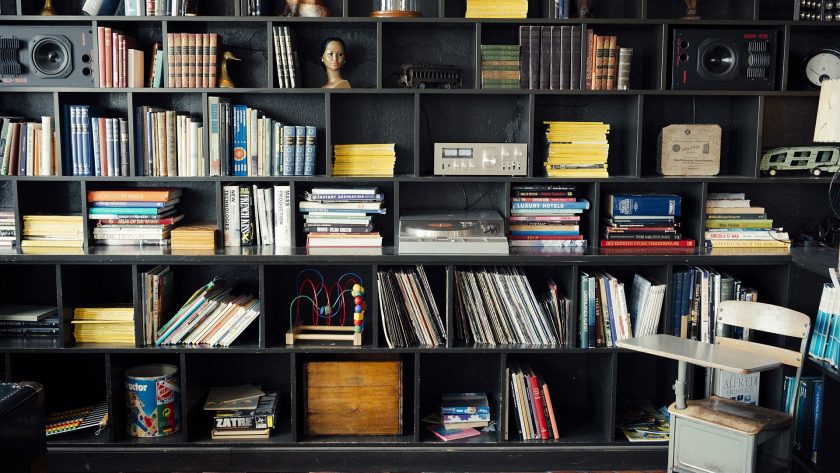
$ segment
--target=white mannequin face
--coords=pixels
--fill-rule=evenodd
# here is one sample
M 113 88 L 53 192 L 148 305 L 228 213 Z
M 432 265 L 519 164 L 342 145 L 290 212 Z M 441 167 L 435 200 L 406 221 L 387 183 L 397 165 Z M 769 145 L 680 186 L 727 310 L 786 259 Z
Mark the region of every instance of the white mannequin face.
M 328 70 L 337 71 L 341 69 L 345 62 L 345 52 L 341 43 L 337 41 L 330 41 L 327 45 L 322 56 L 322 61 Z

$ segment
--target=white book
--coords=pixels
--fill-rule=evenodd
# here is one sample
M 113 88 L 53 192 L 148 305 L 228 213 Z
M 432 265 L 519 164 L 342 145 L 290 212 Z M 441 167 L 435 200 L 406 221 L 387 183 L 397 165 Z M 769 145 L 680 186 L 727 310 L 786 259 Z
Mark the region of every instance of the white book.
M 44 175 L 49 176 L 55 174 L 53 167 L 53 136 L 52 117 L 48 116 L 42 116 L 41 127 L 41 145 L 40 168 L 40 175 Z
M 279 246 L 291 246 L 291 227 L 292 229 L 291 219 L 293 218 L 291 204 L 291 197 L 290 186 L 286 185 L 278 185 L 274 187 L 274 211 L 275 215 L 274 222 L 274 236 L 275 244 Z
M 239 185 L 227 185 L 223 187 L 223 232 L 224 246 L 233 247 L 237 247 L 241 246 L 240 222 L 239 201 Z
M 259 246 L 263 244 L 263 233 L 262 228 L 264 225 L 263 216 L 263 212 L 262 210 L 264 206 L 263 195 L 259 190 L 258 185 L 252 185 L 252 200 L 254 208 L 255 233 L 256 239 L 255 243 Z
M 191 120 L 189 122 L 189 160 L 190 166 L 188 171 L 188 175 L 193 177 L 198 176 L 199 156 L 198 147 L 199 149 L 199 128 L 200 122 Z
M 275 244 L 274 225 L 274 207 L 273 188 L 269 187 L 262 190 L 264 197 L 264 206 L 266 214 L 266 220 L 265 225 L 267 236 L 267 240 L 264 244 Z

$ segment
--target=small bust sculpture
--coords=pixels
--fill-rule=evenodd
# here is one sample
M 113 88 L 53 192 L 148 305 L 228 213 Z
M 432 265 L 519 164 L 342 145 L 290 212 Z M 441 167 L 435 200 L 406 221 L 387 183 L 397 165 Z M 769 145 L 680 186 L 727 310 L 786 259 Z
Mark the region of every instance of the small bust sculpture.
M 321 88 L 351 88 L 350 83 L 341 77 L 340 70 L 345 65 L 345 43 L 339 38 L 332 37 L 327 39 L 322 43 L 321 50 L 321 63 L 326 72 L 327 81 Z

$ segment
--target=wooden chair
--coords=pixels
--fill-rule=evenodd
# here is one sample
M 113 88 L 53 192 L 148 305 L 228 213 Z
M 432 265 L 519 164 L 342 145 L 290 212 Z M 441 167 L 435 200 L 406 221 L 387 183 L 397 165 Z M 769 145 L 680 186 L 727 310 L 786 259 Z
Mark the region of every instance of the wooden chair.
M 671 430 L 669 446 L 669 472 L 694 472 L 713 473 L 790 471 L 791 461 L 793 406 L 789 412 L 782 412 L 713 396 L 707 399 L 687 402 L 686 409 L 677 409 L 676 403 L 669 406 Z M 781 364 L 796 367 L 796 381 L 793 386 L 798 390 L 811 319 L 805 314 L 787 308 L 757 302 L 725 301 L 719 305 L 716 323 L 791 337 L 800 340 L 799 351 L 716 335 L 715 344 L 777 359 Z

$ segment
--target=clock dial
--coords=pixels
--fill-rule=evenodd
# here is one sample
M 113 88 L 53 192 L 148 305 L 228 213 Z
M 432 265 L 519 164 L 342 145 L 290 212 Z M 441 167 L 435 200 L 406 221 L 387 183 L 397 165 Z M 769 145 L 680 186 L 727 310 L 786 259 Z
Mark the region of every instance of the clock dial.
M 822 80 L 831 79 L 840 79 L 840 54 L 832 51 L 823 51 L 815 54 L 806 62 L 805 69 L 806 78 L 812 85 L 819 86 Z

